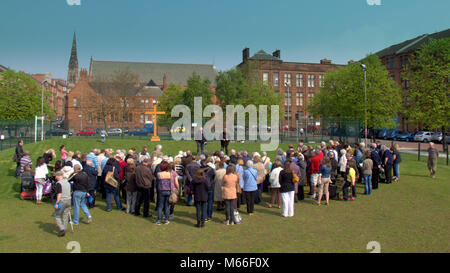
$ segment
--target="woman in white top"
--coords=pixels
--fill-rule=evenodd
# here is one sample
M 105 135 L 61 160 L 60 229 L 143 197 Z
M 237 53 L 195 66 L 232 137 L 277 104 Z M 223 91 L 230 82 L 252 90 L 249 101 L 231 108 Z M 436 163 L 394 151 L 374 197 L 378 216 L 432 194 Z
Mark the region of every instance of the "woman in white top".
M 274 164 L 274 168 L 271 172 L 269 178 L 270 183 L 271 199 L 271 203 L 267 205 L 269 209 L 270 208 L 276 203 L 278 204 L 278 208 L 281 208 L 281 194 L 280 190 L 281 186 L 279 182 L 279 175 L 282 170 L 284 169 L 280 166 L 282 166 L 282 162 L 280 160 L 276 160 Z
M 343 149 L 339 152 L 341 153 L 341 157 L 340 157 L 338 165 L 340 174 L 345 178 L 346 169 L 347 163 L 347 159 L 346 155 L 347 151 L 344 149 Z
M 44 157 L 39 157 L 37 160 L 35 171 L 36 191 L 36 204 L 42 204 L 41 198 L 42 199 L 43 188 L 46 181 L 46 177 L 48 173 L 48 169 L 46 163 L 45 165 L 45 161 Z

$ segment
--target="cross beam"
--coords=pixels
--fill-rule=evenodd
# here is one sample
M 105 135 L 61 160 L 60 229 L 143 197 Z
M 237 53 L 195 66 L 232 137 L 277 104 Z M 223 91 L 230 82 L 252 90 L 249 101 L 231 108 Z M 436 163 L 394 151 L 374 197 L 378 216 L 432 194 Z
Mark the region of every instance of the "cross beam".
M 152 114 L 153 116 L 154 124 L 153 122 L 154 128 L 154 133 L 151 139 L 149 140 L 152 142 L 159 142 L 160 140 L 160 139 L 157 135 L 157 115 L 163 115 L 166 113 L 162 111 L 157 111 L 157 104 L 154 104 L 153 112 L 145 112 L 145 114 Z

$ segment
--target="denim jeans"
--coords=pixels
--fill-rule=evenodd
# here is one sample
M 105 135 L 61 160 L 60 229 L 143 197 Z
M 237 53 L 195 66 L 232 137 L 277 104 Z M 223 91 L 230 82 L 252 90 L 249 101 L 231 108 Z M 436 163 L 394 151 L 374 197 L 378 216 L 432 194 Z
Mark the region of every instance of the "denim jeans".
M 78 224 L 79 222 L 79 218 L 80 206 L 84 214 L 87 218 L 91 216 L 88 209 L 86 199 L 86 192 L 79 191 L 75 191 L 73 194 L 74 212 L 73 222 L 74 224 Z
M 207 219 L 211 219 L 212 217 L 213 211 L 214 195 L 214 190 L 211 190 L 209 191 L 208 192 L 207 210 Z
M 114 188 L 105 183 L 104 188 L 105 186 L 106 197 L 107 209 L 108 211 L 112 209 L 111 206 L 111 194 L 113 194 L 114 195 L 114 199 L 118 210 L 121 210 L 122 208 L 121 200 L 120 199 L 119 192 L 117 188 Z
M 169 199 L 171 192 L 169 191 L 160 191 L 159 194 L 157 212 L 158 210 L 158 221 L 161 221 L 162 217 L 162 211 L 164 207 L 164 213 L 166 221 L 170 220 L 169 219 L 169 208 L 170 210 L 169 203 Z
M 199 222 L 204 222 L 206 218 L 207 210 L 207 202 L 201 201 L 197 201 L 195 202 L 196 210 L 196 214 L 198 223 Z
M 400 163 L 395 163 L 393 166 L 394 172 L 394 176 L 398 178 L 400 178 Z
M 370 174 L 364 174 L 363 177 L 364 175 L 365 189 L 365 193 L 366 195 L 370 195 L 372 191 L 372 175 Z
M 192 206 L 193 204 L 193 195 L 191 194 L 187 194 L 187 196 L 186 200 L 187 206 Z
M 204 143 L 197 142 L 197 155 L 202 154 L 203 154 L 204 150 Z

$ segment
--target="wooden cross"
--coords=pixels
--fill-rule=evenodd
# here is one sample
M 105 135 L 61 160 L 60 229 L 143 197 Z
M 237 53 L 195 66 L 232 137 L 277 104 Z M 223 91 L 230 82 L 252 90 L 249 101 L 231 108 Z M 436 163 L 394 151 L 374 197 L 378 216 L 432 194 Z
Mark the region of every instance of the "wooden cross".
M 145 112 L 145 114 L 152 114 L 153 116 L 154 124 L 153 122 L 154 128 L 154 133 L 151 139 L 149 140 L 152 142 L 159 142 L 160 140 L 160 139 L 157 135 L 157 115 L 162 115 L 166 113 L 161 111 L 159 112 L 157 112 L 157 105 L 158 104 L 154 103 L 154 107 L 153 112 Z

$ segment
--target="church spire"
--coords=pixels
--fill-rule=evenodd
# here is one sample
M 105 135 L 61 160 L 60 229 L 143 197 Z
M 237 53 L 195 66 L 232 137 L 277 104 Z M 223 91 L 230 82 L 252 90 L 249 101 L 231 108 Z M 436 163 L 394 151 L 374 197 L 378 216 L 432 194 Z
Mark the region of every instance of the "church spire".
M 76 38 L 76 34 L 74 31 L 73 41 L 72 45 L 71 54 L 69 62 L 68 72 L 68 76 L 67 80 L 68 84 L 76 84 L 76 83 L 78 79 L 78 64 L 77 51 Z

